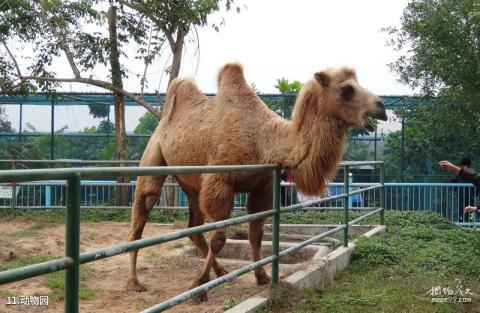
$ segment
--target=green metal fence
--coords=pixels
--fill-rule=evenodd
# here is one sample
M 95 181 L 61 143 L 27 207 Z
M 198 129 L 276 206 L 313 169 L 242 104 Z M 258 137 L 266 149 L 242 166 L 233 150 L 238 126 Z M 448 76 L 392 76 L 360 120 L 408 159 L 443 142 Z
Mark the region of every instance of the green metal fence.
M 273 255 L 248 265 L 181 294 L 145 310 L 144 312 L 161 312 L 195 296 L 202 294 L 210 289 L 236 278 L 261 266 L 272 263 L 272 284 L 278 284 L 279 268 L 279 259 L 296 251 L 318 240 L 343 230 L 343 245 L 348 246 L 348 226 L 356 223 L 376 213 L 380 213 L 380 223 L 384 224 L 384 171 L 382 162 L 374 161 L 370 162 L 343 162 L 339 165 L 344 169 L 345 181 L 345 193 L 282 208 L 280 208 L 280 165 L 250 165 L 167 167 L 127 167 L 78 168 L 58 169 L 8 170 L 0 171 L 0 182 L 21 182 L 51 179 L 66 179 L 67 185 L 66 233 L 65 257 L 45 262 L 6 271 L 0 273 L 0 285 L 17 281 L 62 270 L 66 270 L 65 283 L 65 312 L 75 313 L 79 311 L 79 266 L 83 264 L 135 250 L 213 230 L 272 216 L 272 233 Z M 120 244 L 82 253 L 80 253 L 80 183 L 82 178 L 95 178 L 109 176 L 140 176 L 182 174 L 238 172 L 257 172 L 260 171 L 273 171 L 273 209 L 267 211 L 234 218 Z M 336 199 L 344 199 L 345 207 L 344 223 L 333 229 L 311 238 L 280 252 L 279 245 L 279 233 L 280 213 Z M 349 222 L 348 198 L 352 195 L 375 189 L 382 189 L 380 206 L 366 214 Z M 359 190 L 350 191 L 348 187 L 348 174 L 350 168 L 363 165 L 373 165 L 381 167 L 381 182 Z

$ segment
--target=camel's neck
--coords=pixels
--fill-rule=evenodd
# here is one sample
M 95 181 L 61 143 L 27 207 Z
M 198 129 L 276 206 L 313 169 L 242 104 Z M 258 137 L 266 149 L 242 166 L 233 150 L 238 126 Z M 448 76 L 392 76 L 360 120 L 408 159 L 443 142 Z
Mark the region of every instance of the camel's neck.
M 276 126 L 270 128 L 270 140 L 269 144 L 271 153 L 269 153 L 270 158 L 266 163 L 279 163 L 291 173 L 298 189 L 303 193 L 311 195 L 317 195 L 323 193 L 326 186 L 326 181 L 335 175 L 338 165 L 342 157 L 347 130 L 347 127 L 340 121 L 325 115 L 320 112 L 309 112 L 317 108 L 304 106 L 296 109 L 292 122 L 278 119 L 274 119 L 271 124 Z M 297 103 L 296 106 L 304 104 Z
M 346 128 L 341 121 L 316 116 L 318 118 L 313 122 L 313 126 L 310 130 L 300 131 L 300 137 L 304 136 L 308 138 L 299 153 L 296 161 L 290 169 L 297 187 L 303 194 L 314 195 L 322 194 L 328 182 L 335 174 L 343 153 L 346 135 Z

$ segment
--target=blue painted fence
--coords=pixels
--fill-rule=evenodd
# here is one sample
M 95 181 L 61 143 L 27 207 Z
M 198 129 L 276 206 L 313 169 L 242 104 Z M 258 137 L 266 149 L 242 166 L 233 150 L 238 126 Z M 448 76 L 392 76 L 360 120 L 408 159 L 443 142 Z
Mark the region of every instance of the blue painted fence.
M 385 206 L 387 210 L 412 211 L 424 211 L 435 212 L 456 223 L 470 225 L 475 221 L 480 221 L 479 214 L 463 214 L 463 207 L 475 204 L 476 192 L 475 187 L 470 184 L 438 183 L 385 183 L 386 189 Z M 17 193 L 16 202 L 16 208 L 61 208 L 66 206 L 66 190 L 65 181 L 58 181 L 52 180 L 17 184 L 15 188 Z M 135 180 L 125 184 L 120 184 L 114 181 L 85 180 L 81 182 L 81 206 L 85 208 L 130 208 L 115 206 L 115 191 L 118 186 L 126 184 L 129 188 L 129 203 L 133 203 L 135 184 Z M 379 205 L 380 197 L 380 190 L 370 190 L 350 197 L 349 207 L 354 210 L 370 209 Z M 281 205 L 285 206 L 300 203 L 321 197 L 306 197 L 297 192 L 294 184 L 282 182 Z M 165 184 L 163 188 L 173 188 L 177 189 L 174 207 L 167 207 L 163 195 L 157 203 L 155 208 L 183 209 L 188 207 L 188 203 L 186 197 L 177 184 Z M 12 191 L 10 185 L 0 185 L 0 208 L 12 208 Z M 343 210 L 343 199 L 340 199 L 305 208 L 305 210 Z M 331 196 L 344 193 L 343 183 L 330 183 L 327 194 Z M 234 209 L 241 209 L 245 206 L 247 199 L 247 194 L 236 194 L 234 201 Z M 368 183 L 350 183 L 351 191 L 373 185 Z

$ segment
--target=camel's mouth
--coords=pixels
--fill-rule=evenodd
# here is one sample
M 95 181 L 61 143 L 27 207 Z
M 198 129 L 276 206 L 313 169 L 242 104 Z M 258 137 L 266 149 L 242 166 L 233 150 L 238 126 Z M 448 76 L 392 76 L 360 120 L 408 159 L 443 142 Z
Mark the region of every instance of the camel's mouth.
M 378 120 L 387 121 L 388 117 L 386 112 L 386 108 L 382 100 L 379 99 L 379 100 L 375 102 L 375 107 L 366 113 L 367 117 L 366 119 L 368 120 L 368 116 Z
M 362 125 L 364 129 L 370 132 L 375 131 L 377 122 L 376 124 L 375 120 L 379 120 L 386 121 L 388 118 L 385 109 L 378 108 L 374 113 L 370 112 L 366 112 L 363 117 L 363 125 Z

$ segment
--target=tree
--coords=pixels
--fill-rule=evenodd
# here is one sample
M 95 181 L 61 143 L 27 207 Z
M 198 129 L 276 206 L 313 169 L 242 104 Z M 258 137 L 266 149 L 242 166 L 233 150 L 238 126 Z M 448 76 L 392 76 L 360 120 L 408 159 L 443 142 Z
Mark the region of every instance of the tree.
M 151 114 L 147 112 L 139 119 L 139 123 L 133 132 L 136 136 L 133 140 L 129 142 L 129 151 L 133 159 L 140 159 L 142 156 L 151 135 L 154 131 L 157 126 L 159 121 Z
M 397 111 L 397 115 L 405 120 L 404 127 L 404 150 L 402 154 L 401 137 L 401 131 L 392 132 L 385 137 L 386 148 L 384 152 L 388 175 L 400 176 L 400 164 L 404 165 L 404 180 L 412 180 L 417 176 L 445 174 L 436 165 L 439 160 L 448 159 L 457 162 L 464 156 L 473 157 L 480 148 L 478 139 L 480 135 L 480 112 L 470 106 L 439 99 L 433 102 Z
M 469 98 L 477 97 L 480 92 L 480 20 L 477 14 L 479 5 L 476 1 L 464 0 L 419 0 L 409 3 L 403 14 L 400 28 L 391 27 L 386 29 L 392 36 L 390 44 L 400 51 L 407 49 L 409 50 L 396 61 L 390 64 L 391 69 L 397 73 L 401 82 L 408 84 L 413 88 L 419 87 L 422 95 L 435 96 L 449 95 L 462 96 Z
M 0 71 L 4 74 L 0 79 L 0 92 L 9 94 L 30 93 L 39 90 L 46 92 L 53 92 L 63 83 L 77 83 L 91 85 L 120 93 L 143 106 L 153 114 L 159 115 L 158 111 L 142 98 L 123 89 L 114 86 L 107 80 L 93 79 L 93 70 L 100 65 L 107 66 L 110 39 L 100 32 L 105 22 L 105 13 L 96 8 L 101 1 L 97 0 L 64 1 L 54 0 L 28 1 L 18 0 L 6 1 L 8 8 L 0 12 L 0 43 L 3 49 L 0 59 Z M 59 58 L 64 60 L 70 67 L 73 77 L 59 77 L 51 68 L 52 63 Z M 33 56 L 23 53 L 19 53 L 18 48 L 23 49 L 28 46 L 32 48 Z M 91 32 L 90 27 L 100 26 L 99 31 Z M 136 29 L 137 33 L 145 30 L 140 24 Z M 132 40 L 137 39 L 140 34 L 131 35 Z
M 302 83 L 296 80 L 291 82 L 284 78 L 280 78 L 282 79 L 277 79 L 277 83 L 274 87 L 282 94 L 282 97 L 273 99 L 263 99 L 267 106 L 275 112 L 283 117 L 287 118 L 291 118 L 291 116 L 297 95 L 303 85 Z
M 227 11 L 232 8 L 233 0 L 187 0 L 165 1 L 118 0 L 120 3 L 140 13 L 149 19 L 153 24 L 154 30 L 162 32 L 166 37 L 172 53 L 172 59 L 170 67 L 167 70 L 169 74 L 169 82 L 178 77 L 180 69 L 183 52 L 185 45 L 185 38 L 189 32 L 199 27 L 207 25 L 208 22 L 207 17 L 220 9 L 220 4 L 224 3 Z M 218 26 L 213 23 L 213 27 L 218 31 Z M 240 7 L 236 7 L 236 11 L 240 13 Z
M 60 83 L 70 82 L 92 85 L 112 91 L 115 99 L 116 153 L 117 159 L 122 160 L 127 159 L 123 98 L 127 97 L 145 107 L 150 113 L 159 118 L 161 113 L 143 99 L 143 89 L 147 83 L 146 74 L 147 67 L 160 52 L 166 37 L 173 54 L 172 64 L 169 70 L 169 81 L 178 76 L 186 36 L 193 27 L 207 25 L 207 15 L 219 10 L 220 1 L 205 0 L 191 1 L 119 1 L 86 0 L 72 1 L 46 0 L 34 1 L 12 0 L 4 2 L 0 11 L 0 43 L 4 49 L 0 56 L 0 92 L 12 94 L 26 94 L 38 90 L 54 92 Z M 122 79 L 126 74 L 120 60 L 122 53 L 121 46 L 133 42 L 137 48 L 137 58 L 144 59 L 145 69 L 140 81 L 141 96 L 134 94 L 123 89 Z M 29 44 L 33 47 L 34 57 L 29 60 L 24 59 L 29 65 L 23 68 L 17 58 L 17 53 L 11 49 L 13 43 Z M 74 77 L 58 77 L 51 69 L 52 62 L 62 54 L 70 67 Z M 93 78 L 93 69 L 101 65 L 110 67 L 111 81 Z M 108 25 L 108 36 L 104 36 L 101 31 L 91 32 L 92 27 L 103 28 Z M 108 14 L 101 11 L 102 5 L 110 4 Z M 121 4 L 121 17 L 117 16 L 116 4 Z M 227 10 L 233 1 L 226 0 Z M 105 14 L 109 20 L 105 23 Z
M 158 119 L 155 118 L 152 114 L 148 113 L 144 114 L 139 120 L 139 123 L 132 133 L 142 135 L 147 134 L 149 135 L 153 133 L 156 128 L 158 124 Z
M 385 29 L 391 36 L 390 44 L 403 53 L 401 57 L 390 65 L 391 69 L 399 75 L 399 80 L 415 88 L 425 97 L 437 97 L 427 101 L 429 105 L 398 112 L 405 121 L 405 143 L 404 164 L 408 164 L 410 171 L 425 174 L 435 173 L 436 160 L 450 158 L 457 161 L 464 154 L 471 154 L 478 149 L 480 107 L 477 99 L 480 95 L 480 7 L 478 1 L 462 0 L 417 0 L 408 4 L 404 11 L 399 28 L 393 27 Z M 400 132 L 388 134 L 386 141 L 386 157 L 396 161 L 401 157 Z
M 182 57 L 185 46 L 185 39 L 188 33 L 192 31 L 196 31 L 196 27 L 207 25 L 209 15 L 219 10 L 221 3 L 225 2 L 225 6 L 228 11 L 232 8 L 233 0 L 195 0 L 155 1 L 127 0 L 118 0 L 121 4 L 136 11 L 141 13 L 141 18 L 146 17 L 152 22 L 153 32 L 162 32 L 165 36 L 170 47 L 172 55 L 172 59 L 171 64 L 167 70 L 169 78 L 169 83 L 179 75 Z M 173 206 L 176 197 L 174 188 L 168 188 L 166 200 L 168 206 Z M 151 62 L 153 55 L 149 56 L 149 51 L 145 60 L 145 73 L 148 66 Z M 174 178 L 168 177 L 166 183 L 172 183 Z M 142 85 L 147 82 L 145 74 L 142 79 Z M 218 31 L 218 26 L 213 23 L 213 27 Z M 240 13 L 240 7 L 236 7 L 236 11 Z
M 8 119 L 8 117 L 6 114 L 6 110 L 4 106 L 0 107 L 0 133 L 12 133 L 14 130 L 11 123 Z

